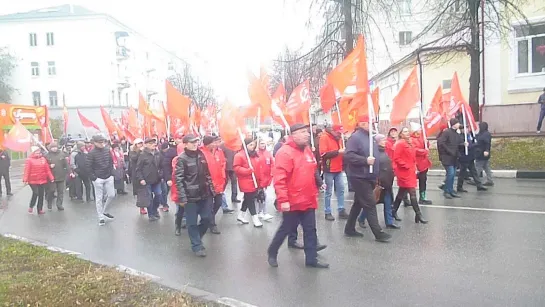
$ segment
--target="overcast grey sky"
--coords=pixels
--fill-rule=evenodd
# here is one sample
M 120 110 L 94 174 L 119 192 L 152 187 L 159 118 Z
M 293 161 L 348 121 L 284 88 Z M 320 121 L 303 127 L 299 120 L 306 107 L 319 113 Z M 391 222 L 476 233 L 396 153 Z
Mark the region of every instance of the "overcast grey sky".
M 267 65 L 286 44 L 297 47 L 304 43 L 309 44 L 313 41 L 312 36 L 306 28 L 305 23 L 309 17 L 309 0 L 160 0 L 146 1 L 112 0 L 108 1 L 86 0 L 23 0 L 15 1 L 1 0 L 0 15 L 71 3 L 83 6 L 95 11 L 107 13 L 163 46 L 189 59 L 190 63 L 197 69 L 198 73 L 210 81 L 220 96 L 226 96 L 238 104 L 245 104 L 248 100 L 246 92 L 246 69 L 250 68 L 257 72 L 261 63 Z

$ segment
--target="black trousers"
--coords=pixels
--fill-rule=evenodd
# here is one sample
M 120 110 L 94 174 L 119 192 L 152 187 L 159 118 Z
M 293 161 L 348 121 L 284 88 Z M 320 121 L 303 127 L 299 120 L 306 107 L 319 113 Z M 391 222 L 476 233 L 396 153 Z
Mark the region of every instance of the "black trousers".
M 223 193 L 220 193 L 213 197 L 213 201 L 212 208 L 211 217 L 210 222 L 211 220 L 210 226 L 216 226 L 216 220 L 215 218 L 217 213 L 221 207 L 222 205 L 222 201 Z
M 37 201 L 37 208 L 38 212 L 43 210 L 44 197 L 47 184 L 30 184 L 30 186 L 32 190 L 32 195 L 29 206 L 30 208 L 34 208 L 35 207 Z
M 458 177 L 457 184 L 457 189 L 462 189 L 463 187 L 464 179 L 470 174 L 477 186 L 482 186 L 481 178 L 478 176 L 474 161 L 469 161 L 471 162 L 460 162 L 460 173 Z
M 376 184 L 374 180 L 368 180 L 350 177 L 348 179 L 354 192 L 354 199 L 345 228 L 345 233 L 352 233 L 356 231 L 355 229 L 356 221 L 362 210 L 364 211 L 370 228 L 375 236 L 376 237 L 383 231 L 379 224 L 378 219 L 375 200 L 373 191 Z
M 243 212 L 247 212 L 245 211 L 249 210 L 252 216 L 258 214 L 256 213 L 255 200 L 257 195 L 257 191 L 253 192 L 245 192 L 244 194 L 244 198 L 242 203 L 241 210 Z
M 227 170 L 226 173 L 226 178 L 230 178 L 229 179 L 231 183 L 231 201 L 233 201 L 237 200 L 238 190 L 237 178 L 235 172 L 232 170 Z
M 287 236 L 297 232 L 298 225 L 301 224 L 303 229 L 304 247 L 306 261 L 306 264 L 315 264 L 317 261 L 317 245 L 318 243 L 317 238 L 316 225 L 315 210 L 313 209 L 302 211 L 283 212 L 283 220 L 274 237 L 268 249 L 268 255 L 271 257 L 277 257 L 279 249 Z
M 417 175 L 417 176 L 419 183 L 419 192 L 422 193 L 426 191 L 427 187 L 427 176 L 428 170 L 424 170 L 426 171 L 419 172 Z
M 92 190 L 90 179 L 87 177 L 78 175 L 74 178 L 75 180 L 75 184 L 76 198 L 80 200 L 84 199 L 83 198 L 83 187 L 85 187 L 85 191 L 86 201 L 90 201 L 92 199 L 91 196 L 91 188 Z M 92 194 L 94 195 L 94 191 Z
M 5 171 L 0 173 L 0 196 L 2 193 L 2 189 L 1 180 L 3 177 L 6 187 L 6 193 L 9 194 L 11 193 L 11 186 L 9 170 Z

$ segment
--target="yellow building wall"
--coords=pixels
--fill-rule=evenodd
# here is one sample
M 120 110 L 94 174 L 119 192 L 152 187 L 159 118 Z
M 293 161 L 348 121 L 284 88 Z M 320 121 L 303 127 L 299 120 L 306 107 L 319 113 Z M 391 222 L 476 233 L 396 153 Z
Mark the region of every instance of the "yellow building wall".
M 423 100 L 425 108 L 428 108 L 438 87 L 442 85 L 443 80 L 448 80 L 452 79 L 454 72 L 457 72 L 462 92 L 466 100 L 468 100 L 469 94 L 469 87 L 470 65 L 469 57 L 466 53 L 460 52 L 446 54 L 437 59 L 434 58 L 431 63 L 423 66 Z M 443 89 L 443 93 L 451 91 L 449 89 Z

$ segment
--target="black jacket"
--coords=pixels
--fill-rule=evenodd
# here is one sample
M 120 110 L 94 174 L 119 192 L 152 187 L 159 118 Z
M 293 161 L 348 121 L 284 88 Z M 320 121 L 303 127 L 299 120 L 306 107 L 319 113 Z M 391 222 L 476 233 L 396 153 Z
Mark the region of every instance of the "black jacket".
M 173 159 L 177 156 L 177 149 L 174 147 L 170 147 L 164 152 L 162 152 L 163 157 L 162 164 L 162 171 L 163 179 L 166 181 L 172 180 L 173 169 L 172 164 Z
M 97 179 L 97 178 L 106 179 L 113 175 L 113 160 L 110 151 L 109 147 L 99 148 L 95 146 L 87 156 L 87 168 L 90 172 L 90 179 L 93 181 Z
M 54 166 L 51 170 L 55 181 L 65 181 L 68 173 L 68 164 L 66 156 L 63 152 L 59 150 L 55 152 L 51 151 L 50 150 L 46 156 L 46 158 L 49 164 L 54 164 Z
M 440 160 L 443 165 L 448 166 L 456 166 L 458 161 L 459 152 L 459 148 L 462 143 L 463 145 L 463 140 L 455 130 L 451 128 L 447 128 L 441 132 L 437 140 L 437 147 Z
M 477 144 L 478 145 L 475 152 L 476 157 L 475 155 L 476 160 L 489 160 L 491 155 L 491 145 L 492 137 L 489 131 L 488 130 L 488 124 L 485 122 L 481 122 L 479 125 L 479 134 L 476 136 Z M 484 155 L 485 150 L 486 151 L 490 154 L 486 158 Z
M 369 139 L 370 137 L 369 132 L 358 127 L 353 134 L 347 139 L 343 163 L 346 171 L 347 177 L 351 177 L 369 180 L 376 180 L 378 176 L 377 176 L 380 165 L 379 159 L 375 159 L 375 162 L 373 166 L 373 173 L 370 173 L 370 168 L 367 163 L 367 159 L 370 155 Z M 378 145 L 374 139 L 373 141 L 373 150 L 374 155 L 378 155 Z
M 392 165 L 392 162 L 390 158 L 386 153 L 384 148 L 379 147 L 379 151 L 376 156 L 379 161 L 380 168 L 379 173 L 379 182 L 382 187 L 386 190 L 391 190 L 393 186 L 394 177 L 395 177 Z
M 75 166 L 74 172 L 80 176 L 80 177 L 88 178 L 91 172 L 88 168 L 86 161 L 87 161 L 87 153 L 81 152 L 83 151 L 78 151 L 75 156 L 74 158 L 74 162 Z
M 224 153 L 226 160 L 226 171 L 233 171 L 233 165 L 235 153 L 234 151 L 222 145 L 221 148 Z
M 137 161 L 135 173 L 136 177 L 135 177 L 138 184 L 141 180 L 145 180 L 147 184 L 155 184 L 161 181 L 162 177 L 162 163 L 163 157 L 159 151 L 153 151 L 153 152 L 146 148 L 140 154 Z
M 192 151 L 186 149 L 184 152 L 179 155 L 175 168 L 175 182 L 177 190 L 179 203 L 192 203 L 209 198 L 215 194 L 211 177 L 206 159 L 204 155 L 200 150 Z
M 462 144 L 459 148 L 459 159 L 460 163 L 469 163 L 475 160 L 475 151 L 477 147 L 477 144 L 470 134 L 468 134 L 468 153 L 466 156 L 465 151 L 465 146 Z M 464 135 L 463 133 L 459 135 L 461 144 L 462 143 L 464 143 Z
M 11 165 L 11 162 L 9 153 L 5 151 L 1 150 L 0 151 L 0 173 L 6 173 L 8 172 Z

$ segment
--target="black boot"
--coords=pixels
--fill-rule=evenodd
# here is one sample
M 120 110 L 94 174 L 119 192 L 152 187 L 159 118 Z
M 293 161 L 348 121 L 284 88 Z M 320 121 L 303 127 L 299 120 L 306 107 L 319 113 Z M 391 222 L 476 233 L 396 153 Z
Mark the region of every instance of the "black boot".
M 396 201 L 398 200 L 394 201 L 392 212 L 392 215 L 396 221 L 402 221 L 402 219 L 398 217 L 397 212 L 400 206 L 401 201 Z
M 417 204 L 416 202 L 412 204 L 414 210 L 416 215 L 415 216 L 415 223 L 419 223 L 426 224 L 428 223 L 428 221 L 423 219 L 423 217 L 419 207 L 418 202 Z
M 420 191 L 420 195 L 419 204 L 423 204 L 428 205 L 432 204 L 432 201 L 426 199 L 426 192 L 424 191 Z
M 180 236 L 181 235 L 182 221 L 182 217 L 180 217 L 176 216 L 175 221 L 175 234 L 176 236 Z

